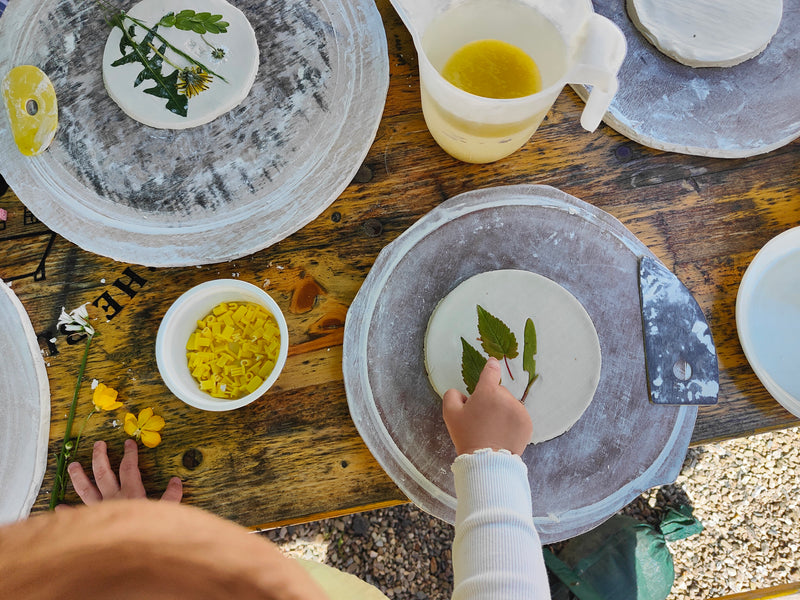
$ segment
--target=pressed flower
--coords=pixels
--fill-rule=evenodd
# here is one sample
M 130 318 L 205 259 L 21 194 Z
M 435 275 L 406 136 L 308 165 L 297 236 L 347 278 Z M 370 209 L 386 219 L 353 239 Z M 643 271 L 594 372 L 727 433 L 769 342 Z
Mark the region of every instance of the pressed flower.
M 161 436 L 158 432 L 165 426 L 165 421 L 161 416 L 155 415 L 153 409 L 149 407 L 140 411 L 138 417 L 132 413 L 127 413 L 124 422 L 124 429 L 126 433 L 137 440 L 141 440 L 144 445 L 150 448 L 157 446 L 161 441 Z
M 88 323 L 89 316 L 87 307 L 88 303 L 86 303 L 73 310 L 68 313 L 63 306 L 57 325 L 58 328 L 68 332 L 75 332 L 82 331 L 91 336 L 95 333 L 94 327 Z
M 188 98 L 192 97 L 207 89 L 212 77 L 208 72 L 198 66 L 186 67 L 180 70 L 178 76 L 177 90 Z
M 98 383 L 93 392 L 93 402 L 96 411 L 105 411 L 118 409 L 124 405 L 121 402 L 117 401 L 118 392 L 114 389 L 109 387 L 102 383 Z

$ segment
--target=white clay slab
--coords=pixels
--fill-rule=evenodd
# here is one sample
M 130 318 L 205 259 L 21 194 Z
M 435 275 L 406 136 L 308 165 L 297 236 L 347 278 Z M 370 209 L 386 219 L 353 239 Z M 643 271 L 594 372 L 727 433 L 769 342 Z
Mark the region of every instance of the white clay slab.
M 783 0 L 730 0 L 723 2 L 716 0 L 672 0 L 665 2 L 658 0 L 626 0 L 628 15 L 641 33 L 660 50 L 670 57 L 685 65 L 693 67 L 730 67 L 750 59 L 762 52 L 775 34 L 782 18 Z
M 147 0 L 143 0 L 129 9 L 126 13 L 152 28 L 169 12 L 177 13 L 189 7 L 199 13 L 221 14 L 228 25 L 226 33 L 204 34 L 207 42 L 223 50 L 225 56 L 219 60 L 213 57 L 210 48 L 196 32 L 160 26 L 157 31 L 173 45 L 223 77 L 224 81 L 212 76 L 207 89 L 189 98 L 186 118 L 166 109 L 166 100 L 143 92 L 154 85 L 150 79 L 134 87 L 136 78 L 143 66 L 138 62 L 112 67 L 112 63 L 122 57 L 119 46 L 123 33 L 116 27 L 110 31 L 103 54 L 102 67 L 104 84 L 109 94 L 125 113 L 135 120 L 155 128 L 184 129 L 204 124 L 231 110 L 246 98 L 255 80 L 259 63 L 259 49 L 255 34 L 247 18 L 240 10 L 223 0 Z M 164 55 L 180 67 L 191 66 L 188 61 L 167 49 Z M 145 35 L 145 29 L 136 26 L 134 39 L 140 43 Z M 162 61 L 161 74 L 167 75 L 176 69 Z
M 526 320 L 530 318 L 535 326 L 537 350 L 535 357 L 537 377 L 525 398 L 525 406 L 534 424 L 531 443 L 540 443 L 563 434 L 580 418 L 592 400 L 599 380 L 602 360 L 599 341 L 590 317 L 580 303 L 569 291 L 550 279 L 528 271 L 505 269 L 477 274 L 458 285 L 441 300 L 432 313 L 425 335 L 425 366 L 433 388 L 440 397 L 450 388 L 458 389 L 463 395 L 469 395 L 462 377 L 462 338 L 485 356 L 479 341 L 477 305 L 505 323 L 514 335 L 517 342 L 517 357 L 503 361 L 502 384 L 518 399 L 522 399 L 528 384 L 528 376 L 523 367 L 524 335 Z

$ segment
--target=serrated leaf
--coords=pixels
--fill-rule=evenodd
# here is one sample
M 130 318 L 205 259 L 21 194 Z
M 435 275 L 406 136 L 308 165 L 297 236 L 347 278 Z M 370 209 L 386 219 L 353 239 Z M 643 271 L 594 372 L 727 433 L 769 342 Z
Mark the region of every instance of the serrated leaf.
M 523 357 L 522 361 L 523 365 L 523 370 L 528 373 L 528 382 L 524 393 L 520 402 L 524 402 L 532 385 L 537 378 L 535 356 L 537 352 L 537 338 L 535 326 L 531 318 L 527 318 L 524 329 L 524 336 Z
M 467 390 L 469 394 L 473 393 L 487 360 L 480 352 L 473 347 L 461 336 L 462 350 L 462 367 L 461 374 Z
M 505 358 L 512 359 L 518 356 L 518 344 L 515 336 L 508 326 L 501 320 L 484 309 L 479 305 L 477 305 L 478 321 L 478 328 L 481 344 L 484 351 L 491 356 L 500 360 Z
M 169 111 L 184 117 L 188 114 L 188 97 L 177 92 L 178 71 L 176 70 L 167 76 L 162 78 L 163 85 L 159 85 L 143 90 L 145 93 L 168 100 L 166 107 Z

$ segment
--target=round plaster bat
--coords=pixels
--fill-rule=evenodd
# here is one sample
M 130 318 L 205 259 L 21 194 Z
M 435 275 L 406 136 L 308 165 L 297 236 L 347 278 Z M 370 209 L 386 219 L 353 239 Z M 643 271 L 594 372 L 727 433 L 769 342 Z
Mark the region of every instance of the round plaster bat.
M 782 0 L 627 0 L 628 15 L 639 31 L 664 54 L 683 64 L 693 67 L 729 67 L 754 57 L 764 50 L 776 32 L 782 17 Z
M 169 12 L 178 13 L 185 9 L 222 15 L 222 20 L 230 23 L 225 33 L 207 33 L 203 36 L 211 45 L 224 51 L 224 58 L 212 56 L 212 47 L 205 43 L 198 33 L 160 25 L 156 31 L 175 47 L 223 77 L 225 81 L 213 76 L 206 89 L 188 99 L 187 117 L 176 114 L 166 108 L 168 99 L 145 93 L 146 89 L 155 87 L 153 79 L 146 79 L 134 88 L 137 76 L 144 70 L 139 61 L 112 67 L 112 63 L 123 56 L 119 45 L 123 34 L 118 27 L 113 27 L 105 46 L 102 68 L 105 87 L 111 97 L 128 116 L 144 124 L 160 129 L 186 129 L 207 123 L 231 110 L 244 100 L 252 87 L 259 66 L 259 50 L 254 31 L 243 12 L 222 0 L 143 0 L 126 11 L 129 16 L 139 19 L 152 29 Z M 168 48 L 163 54 L 178 67 L 192 66 L 189 61 Z M 165 60 L 161 66 L 161 73 L 167 77 L 176 69 Z M 145 30 L 136 26 L 134 39 L 140 43 L 145 35 Z M 156 39 L 152 44 L 160 49 L 162 43 Z M 132 24 L 125 20 L 126 29 Z
M 538 378 L 531 387 L 524 403 L 533 421 L 532 443 L 538 443 L 562 435 L 579 419 L 591 402 L 600 378 L 601 355 L 598 337 L 591 319 L 579 301 L 563 287 L 544 276 L 521 270 L 498 270 L 478 274 L 461 283 L 439 302 L 429 320 L 424 343 L 424 357 L 429 379 L 435 391 L 441 396 L 450 388 L 455 388 L 467 395 L 466 386 L 462 378 L 462 337 L 485 357 L 479 339 L 477 309 L 478 305 L 505 323 L 515 335 L 518 345 L 518 356 L 508 361 L 513 381 L 503 360 L 502 384 L 517 398 L 523 397 L 529 376 L 523 369 L 524 329 L 527 318 L 532 319 L 537 333 L 536 371 Z

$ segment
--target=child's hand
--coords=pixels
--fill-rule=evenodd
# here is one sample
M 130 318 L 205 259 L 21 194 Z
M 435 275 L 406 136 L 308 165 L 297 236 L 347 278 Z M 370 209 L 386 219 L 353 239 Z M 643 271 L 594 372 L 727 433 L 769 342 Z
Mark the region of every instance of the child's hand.
M 75 491 L 86 505 L 96 504 L 104 500 L 145 498 L 146 494 L 138 465 L 138 445 L 131 439 L 125 441 L 124 452 L 119 469 L 119 481 L 112 470 L 107 453 L 107 444 L 102 441 L 96 442 L 93 449 L 92 469 L 96 485 L 88 478 L 79 462 L 72 462 L 67 469 Z M 182 481 L 178 478 L 173 476 L 160 500 L 180 502 L 182 496 Z M 61 504 L 58 508 L 66 506 Z
M 473 393 L 468 399 L 456 389 L 449 389 L 443 396 L 443 417 L 449 433 L 459 455 L 470 453 L 483 448 L 491 448 L 495 450 L 505 449 L 520 456 L 531 439 L 533 427 L 530 417 L 525 407 L 504 387 L 500 384 L 502 373 L 500 363 L 494 358 L 489 358 Z

